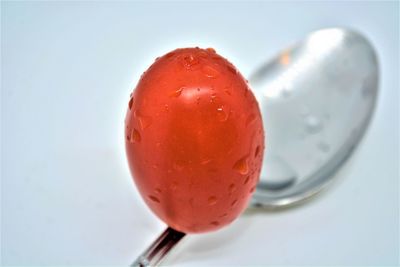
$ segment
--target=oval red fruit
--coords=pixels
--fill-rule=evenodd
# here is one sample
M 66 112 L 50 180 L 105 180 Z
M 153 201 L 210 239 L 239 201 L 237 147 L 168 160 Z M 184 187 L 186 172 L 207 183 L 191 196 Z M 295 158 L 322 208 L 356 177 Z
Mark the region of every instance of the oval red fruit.
M 217 54 L 213 49 L 187 48 L 173 51 L 157 59 L 142 76 L 130 99 L 126 120 L 126 148 L 129 166 L 139 191 L 147 204 L 158 217 L 174 229 L 188 233 L 216 230 L 233 221 L 246 207 L 259 178 L 264 148 L 264 135 L 261 116 L 257 102 L 246 81 L 231 63 Z

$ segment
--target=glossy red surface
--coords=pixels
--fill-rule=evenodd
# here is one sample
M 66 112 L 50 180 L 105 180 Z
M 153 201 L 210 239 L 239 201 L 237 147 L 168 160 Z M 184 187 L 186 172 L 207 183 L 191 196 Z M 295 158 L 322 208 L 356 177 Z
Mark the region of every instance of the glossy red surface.
M 256 100 L 249 88 L 247 82 L 231 63 L 219 55 L 212 49 L 186 48 L 173 51 L 157 59 L 142 76 L 130 99 L 126 119 L 126 150 L 130 169 L 140 193 L 147 204 L 158 217 L 174 229 L 187 233 L 204 232 L 218 229 L 232 222 L 246 207 L 259 178 L 264 148 L 264 135 L 260 111 Z

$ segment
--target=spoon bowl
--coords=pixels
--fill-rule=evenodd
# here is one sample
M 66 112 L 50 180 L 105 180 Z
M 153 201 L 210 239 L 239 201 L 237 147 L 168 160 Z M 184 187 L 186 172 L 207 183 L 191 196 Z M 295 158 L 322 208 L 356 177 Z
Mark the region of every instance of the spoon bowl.
M 262 66 L 249 77 L 249 81 L 259 103 L 267 138 L 266 149 L 260 181 L 252 200 L 252 205 L 273 208 L 291 205 L 313 196 L 333 180 L 334 174 L 348 158 L 363 136 L 371 119 L 377 98 L 378 86 L 378 66 L 376 54 L 368 40 L 359 33 L 347 29 L 333 28 L 316 31 L 297 44 L 285 50 L 270 62 Z

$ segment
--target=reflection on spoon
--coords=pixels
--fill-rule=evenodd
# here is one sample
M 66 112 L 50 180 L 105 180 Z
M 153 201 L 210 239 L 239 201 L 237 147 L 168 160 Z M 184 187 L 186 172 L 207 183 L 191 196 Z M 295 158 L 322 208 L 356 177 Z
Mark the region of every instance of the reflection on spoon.
M 264 160 L 262 168 L 269 171 L 263 176 L 260 180 L 257 186 L 258 190 L 263 190 L 278 191 L 286 189 L 292 186 L 296 183 L 297 175 L 293 169 L 281 158 L 277 155 L 272 154 L 268 151 L 266 151 Z
M 317 31 L 311 34 L 304 40 L 280 53 L 275 59 L 262 66 L 250 76 L 249 81 L 259 102 L 263 118 L 264 128 L 267 132 L 267 147 L 260 182 L 254 195 L 252 205 L 274 208 L 290 205 L 303 200 L 317 193 L 333 179 L 333 174 L 344 163 L 360 140 L 366 129 L 373 113 L 378 91 L 378 66 L 375 52 L 370 43 L 360 34 L 349 30 L 334 28 Z M 277 187 L 275 180 L 281 176 L 282 168 L 286 168 L 288 173 L 294 173 L 297 181 L 289 184 L 287 179 Z M 277 159 L 281 168 L 275 168 Z

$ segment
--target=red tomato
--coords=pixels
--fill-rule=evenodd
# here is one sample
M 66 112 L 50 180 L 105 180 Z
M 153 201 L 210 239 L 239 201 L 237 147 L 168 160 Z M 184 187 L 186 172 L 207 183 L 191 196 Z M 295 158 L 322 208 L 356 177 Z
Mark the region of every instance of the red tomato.
M 246 81 L 231 63 L 217 54 L 213 49 L 186 48 L 173 51 L 157 59 L 142 76 L 129 102 L 129 107 L 126 118 L 126 151 L 130 169 L 140 193 L 147 204 L 156 215 L 171 227 L 179 231 L 191 233 L 215 230 L 229 224 L 245 209 L 258 181 L 262 162 L 264 147 L 264 135 L 261 116 L 258 104 Z

